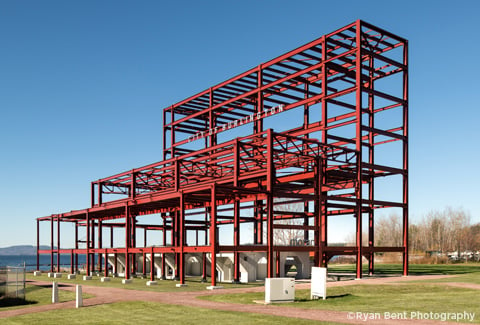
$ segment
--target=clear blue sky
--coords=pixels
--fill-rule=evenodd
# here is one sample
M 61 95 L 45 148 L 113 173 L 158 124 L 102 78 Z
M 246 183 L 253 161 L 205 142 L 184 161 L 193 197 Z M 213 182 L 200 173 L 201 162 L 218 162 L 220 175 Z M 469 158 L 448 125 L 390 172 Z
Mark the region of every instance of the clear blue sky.
M 163 108 L 355 20 L 362 19 L 408 39 L 410 46 L 410 180 L 411 218 L 415 221 L 430 211 L 447 207 L 463 208 L 472 215 L 472 222 L 480 222 L 479 193 L 480 106 L 478 101 L 480 68 L 478 62 L 480 50 L 479 1 L 284 1 L 102 1 L 0 0 L 0 107 L 1 111 L 0 146 L 1 185 L 0 190 L 0 247 L 35 243 L 36 217 L 88 207 L 90 203 L 90 181 L 161 159 L 161 133 Z

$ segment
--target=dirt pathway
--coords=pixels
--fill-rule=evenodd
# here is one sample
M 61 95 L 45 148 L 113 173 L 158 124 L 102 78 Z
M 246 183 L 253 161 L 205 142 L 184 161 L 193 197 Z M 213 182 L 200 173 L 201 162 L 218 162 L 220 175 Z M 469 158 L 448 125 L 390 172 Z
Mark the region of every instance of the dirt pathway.
M 162 303 L 228 311 L 256 313 L 321 321 L 326 321 L 351 324 L 443 324 L 446 322 L 407 319 L 403 320 L 369 319 L 367 323 L 365 317 L 376 315 L 366 315 L 336 311 L 318 310 L 296 308 L 285 305 L 281 307 L 269 305 L 246 305 L 195 299 L 200 296 L 233 293 L 264 292 L 264 287 L 228 289 L 209 291 L 175 292 L 156 292 L 132 290 L 116 288 L 110 288 L 82 285 L 83 292 L 96 296 L 83 301 L 85 307 L 124 301 L 149 301 Z M 443 276 L 433 275 L 431 276 L 391 277 L 377 278 L 368 278 L 360 280 L 329 282 L 328 287 L 362 284 L 370 285 L 397 282 L 405 282 L 415 280 L 433 280 L 449 276 Z M 0 312 L 1 318 L 65 308 L 75 308 L 75 301 L 56 304 L 30 307 Z M 480 289 L 480 285 L 449 282 L 443 284 L 476 289 Z M 296 289 L 306 289 L 310 287 L 310 283 L 301 283 L 296 285 Z M 60 289 L 74 291 L 76 286 L 66 284 Z M 32 281 L 31 283 L 37 285 L 52 285 L 48 282 Z

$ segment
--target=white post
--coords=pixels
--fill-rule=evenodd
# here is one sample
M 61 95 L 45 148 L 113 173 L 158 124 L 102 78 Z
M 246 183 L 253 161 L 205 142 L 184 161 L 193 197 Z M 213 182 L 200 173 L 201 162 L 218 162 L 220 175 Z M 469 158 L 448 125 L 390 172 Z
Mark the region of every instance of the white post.
M 52 303 L 54 304 L 59 302 L 58 289 L 58 283 L 54 282 L 52 282 Z
M 84 307 L 83 306 L 82 287 L 81 285 L 76 285 L 76 308 Z

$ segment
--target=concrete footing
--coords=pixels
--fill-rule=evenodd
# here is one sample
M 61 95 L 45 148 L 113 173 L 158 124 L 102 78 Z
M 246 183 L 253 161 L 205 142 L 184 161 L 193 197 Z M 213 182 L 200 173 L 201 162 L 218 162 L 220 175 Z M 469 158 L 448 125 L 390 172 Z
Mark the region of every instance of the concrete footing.
M 62 273 L 54 273 L 53 276 L 53 278 L 62 278 Z
M 176 287 L 187 287 L 187 284 L 176 284 Z
M 68 274 L 67 277 L 69 279 L 76 279 L 76 274 Z
M 107 282 L 111 281 L 111 278 L 109 277 L 103 277 L 99 280 L 102 282 Z
M 147 281 L 146 284 L 148 286 L 153 286 L 158 284 L 157 281 Z
M 92 276 L 85 276 L 87 275 L 83 276 L 83 280 L 85 281 L 92 280 Z
M 206 289 L 209 290 L 215 290 L 222 289 L 225 287 L 221 286 L 207 286 Z
M 128 284 L 132 283 L 132 279 L 123 279 L 122 282 L 122 284 Z
M 42 274 L 42 272 L 40 271 L 34 271 L 33 274 L 35 276 L 41 276 Z

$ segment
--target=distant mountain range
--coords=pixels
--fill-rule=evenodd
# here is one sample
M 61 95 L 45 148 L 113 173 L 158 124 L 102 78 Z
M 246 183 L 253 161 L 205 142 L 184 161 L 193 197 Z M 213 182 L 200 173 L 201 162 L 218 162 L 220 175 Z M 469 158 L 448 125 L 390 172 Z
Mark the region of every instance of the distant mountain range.
M 0 255 L 8 256 L 19 255 L 36 255 L 36 246 L 30 245 L 19 245 L 15 246 L 12 246 L 8 247 L 0 248 Z M 50 246 L 41 245 L 39 249 L 50 249 Z

